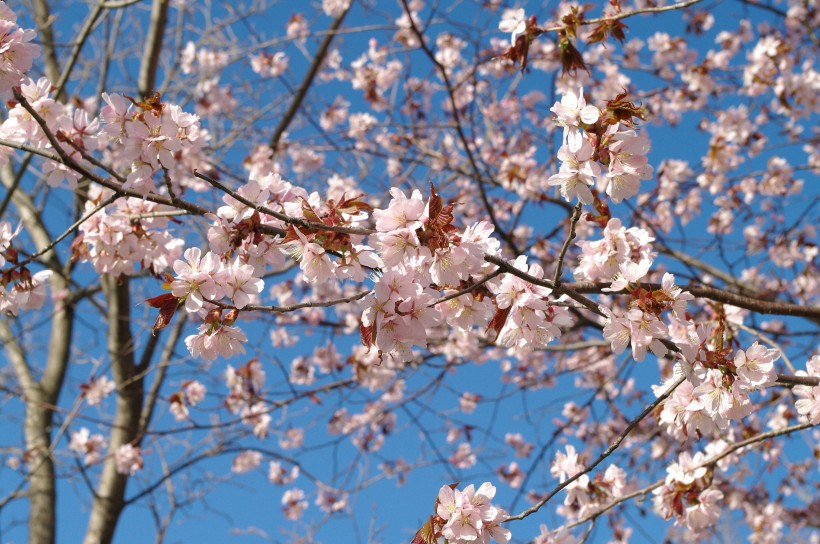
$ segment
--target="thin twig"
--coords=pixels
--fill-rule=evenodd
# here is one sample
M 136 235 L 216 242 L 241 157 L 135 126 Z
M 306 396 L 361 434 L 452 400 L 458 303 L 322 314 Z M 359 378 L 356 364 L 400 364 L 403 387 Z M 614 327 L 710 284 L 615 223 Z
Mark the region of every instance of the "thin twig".
M 562 268 L 564 259 L 568 250 L 569 246 L 576 236 L 576 226 L 581 216 L 582 204 L 580 201 L 575 207 L 570 222 L 569 232 L 567 237 L 564 242 L 557 260 L 557 264 L 553 280 L 554 286 L 560 286 L 561 284 Z
M 282 117 L 280 122 L 275 129 L 270 144 L 270 148 L 276 153 L 281 139 L 284 133 L 287 129 L 298 111 L 326 56 L 338 29 L 341 25 L 345 17 L 354 3 L 350 1 L 350 5 L 334 20 L 326 34 L 313 58 L 311 63 L 302 82 L 294 96 L 292 101 L 288 109 Z
M 601 453 L 598 458 L 587 467 L 566 480 L 556 487 L 537 503 L 521 513 L 507 519 L 507 522 L 515 520 L 523 519 L 536 512 L 548 502 L 552 497 L 582 476 L 590 472 L 614 452 L 633 429 L 649 414 L 670 396 L 672 393 L 686 378 L 682 375 L 663 393 L 652 403 L 647 406 L 637 417 L 633 419 L 604 452 Z

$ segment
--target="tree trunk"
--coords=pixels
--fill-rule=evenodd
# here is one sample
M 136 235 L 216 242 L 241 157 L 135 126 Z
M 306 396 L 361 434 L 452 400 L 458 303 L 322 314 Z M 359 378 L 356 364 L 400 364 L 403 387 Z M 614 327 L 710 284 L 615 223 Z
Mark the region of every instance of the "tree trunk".
M 118 473 L 114 454 L 121 445 L 130 444 L 138 448 L 141 439 L 139 428 L 143 399 L 143 376 L 137 376 L 134 355 L 134 341 L 130 326 L 130 312 L 131 308 L 128 278 L 118 278 L 108 275 L 102 278 L 102 285 L 108 302 L 108 351 L 117 388 L 116 408 L 108 453 L 102 472 L 84 541 L 85 544 L 106 544 L 112 541 L 120 515 L 125 505 L 125 491 L 129 475 Z
M 29 544 L 55 544 L 56 517 L 55 509 L 56 499 L 53 461 L 49 449 L 51 438 L 51 426 L 52 412 L 47 406 L 47 400 L 41 391 L 31 392 L 27 391 L 27 403 L 25 429 L 27 453 L 30 457 L 28 464 L 30 468 L 29 477 L 29 497 L 30 503 L 29 526 Z

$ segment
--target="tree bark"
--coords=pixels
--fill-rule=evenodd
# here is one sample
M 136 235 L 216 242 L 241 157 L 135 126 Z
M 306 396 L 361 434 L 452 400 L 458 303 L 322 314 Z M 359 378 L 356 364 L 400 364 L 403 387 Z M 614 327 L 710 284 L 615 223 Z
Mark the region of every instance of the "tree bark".
M 29 523 L 29 544 L 51 544 L 55 543 L 56 525 L 56 498 L 53 461 L 50 450 L 52 412 L 47 406 L 45 395 L 41 391 L 30 395 L 27 391 L 27 405 L 25 423 L 26 446 L 29 457 L 29 500 L 30 504 Z
M 127 278 L 116 278 L 108 275 L 101 279 L 108 306 L 108 349 L 117 388 L 116 410 L 113 423 L 108 454 L 103 468 L 84 541 L 85 544 L 106 544 L 112 542 L 118 521 L 125 504 L 125 497 L 128 475 L 117 472 L 115 453 L 120 446 L 131 443 L 134 447 L 139 447 L 140 439 L 139 425 L 143 401 L 143 377 L 137 373 L 134 355 L 134 340 L 130 325 L 130 304 L 129 282 Z

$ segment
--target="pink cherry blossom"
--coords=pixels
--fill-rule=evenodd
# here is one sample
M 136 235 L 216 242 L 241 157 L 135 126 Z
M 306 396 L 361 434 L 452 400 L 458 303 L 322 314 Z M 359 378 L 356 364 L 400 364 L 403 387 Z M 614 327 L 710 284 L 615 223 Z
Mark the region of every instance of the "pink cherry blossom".
M 90 383 L 84 388 L 84 397 L 89 406 L 93 406 L 98 404 L 112 392 L 116 389 L 116 384 L 104 375 L 100 376 L 100 377 L 92 379 Z
M 593 124 L 597 121 L 601 113 L 594 105 L 587 105 L 584 97 L 583 88 L 579 88 L 578 94 L 571 92 L 565 93 L 560 102 L 555 103 L 550 110 L 556 114 L 557 123 L 564 128 L 564 144 L 568 146 L 568 152 L 574 152 L 580 150 L 584 141 L 580 127 L 580 123 Z
M 498 26 L 499 30 L 503 32 L 512 34 L 510 41 L 511 46 L 515 46 L 518 37 L 525 33 L 526 29 L 526 19 L 525 11 L 522 7 L 516 10 L 506 10 L 503 17 Z
M 383 210 L 374 210 L 372 215 L 376 221 L 376 229 L 380 232 L 386 232 L 395 231 L 401 229 L 407 229 L 414 230 L 422 225 L 420 220 L 425 209 L 425 205 L 420 191 L 414 190 L 409 200 L 402 190 L 393 187 L 390 191 L 392 197 L 387 209 Z
M 177 277 L 171 284 L 171 291 L 176 297 L 185 298 L 185 307 L 188 312 L 198 312 L 206 300 L 211 301 L 221 298 L 224 294 L 222 283 L 226 281 L 231 271 L 223 271 L 221 264 L 215 254 L 209 252 L 202 258 L 200 248 L 188 248 L 184 254 L 186 261 L 176 260 L 173 266 Z
M 308 502 L 305 499 L 304 491 L 298 488 L 293 488 L 286 491 L 283 495 L 281 501 L 283 511 L 286 518 L 294 521 L 300 519 L 308 506 Z
M 569 145 L 563 146 L 558 153 L 559 159 L 563 161 L 558 173 L 550 177 L 548 181 L 549 185 L 559 185 L 561 194 L 568 202 L 576 198 L 583 204 L 590 204 L 594 201 L 589 187 L 594 185 L 596 180 L 601 174 L 601 167 L 596 161 L 592 160 L 593 148 L 586 140 L 582 140 L 574 151 Z
M 232 463 L 231 471 L 238 474 L 246 473 L 258 467 L 262 459 L 262 455 L 260 452 L 252 450 L 247 450 L 238 454 L 234 459 Z
M 278 485 L 288 485 L 297 479 L 300 471 L 298 465 L 292 465 L 290 472 L 286 471 L 278 461 L 271 461 L 269 464 L 268 480 L 272 483 Z
M 86 465 L 96 464 L 102 460 L 102 453 L 107 444 L 106 440 L 102 434 L 97 434 L 91 435 L 88 428 L 82 427 L 79 431 L 72 433 L 69 446 L 69 449 L 83 455 L 83 463 Z
M 143 468 L 144 462 L 142 456 L 142 452 L 131 444 L 123 444 L 115 450 L 116 469 L 119 474 L 126 474 L 132 476 Z
M 745 351 L 739 350 L 735 353 L 734 362 L 740 382 L 741 386 L 747 389 L 760 389 L 771 385 L 776 381 L 777 377 L 774 367 L 774 362 L 781 357 L 775 349 L 768 349 L 756 342 Z

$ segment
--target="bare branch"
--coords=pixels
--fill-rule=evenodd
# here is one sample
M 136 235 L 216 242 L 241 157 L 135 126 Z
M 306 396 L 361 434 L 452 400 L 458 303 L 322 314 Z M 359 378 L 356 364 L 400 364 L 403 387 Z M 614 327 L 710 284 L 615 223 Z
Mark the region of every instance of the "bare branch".
M 680 376 L 677 380 L 652 403 L 647 406 L 637 417 L 633 419 L 604 452 L 586 468 L 564 481 L 550 492 L 536 504 L 519 514 L 511 517 L 506 521 L 518 520 L 522 519 L 536 512 L 558 493 L 580 477 L 590 472 L 614 452 L 628 435 L 644 418 L 669 397 L 679 385 L 685 381 L 685 376 Z
M 270 148 L 275 152 L 278 150 L 279 144 L 283 135 L 290 125 L 293 119 L 300 108 L 316 76 L 324 61 L 335 35 L 353 4 L 352 1 L 349 6 L 337 17 L 333 21 L 331 25 L 312 60 L 303 80 L 295 94 L 289 107 L 285 112 L 273 133 L 270 144 Z

